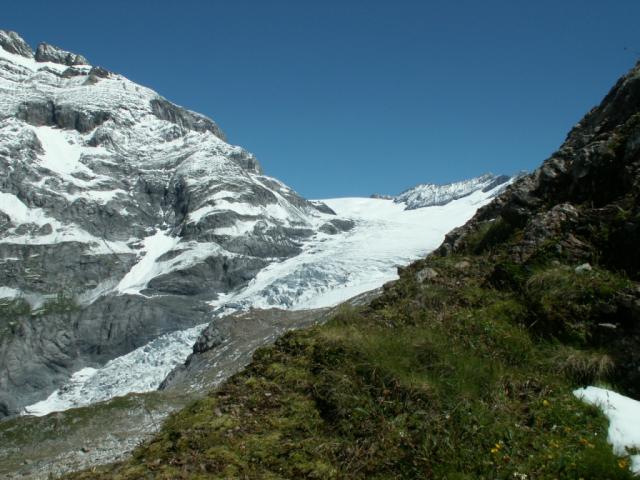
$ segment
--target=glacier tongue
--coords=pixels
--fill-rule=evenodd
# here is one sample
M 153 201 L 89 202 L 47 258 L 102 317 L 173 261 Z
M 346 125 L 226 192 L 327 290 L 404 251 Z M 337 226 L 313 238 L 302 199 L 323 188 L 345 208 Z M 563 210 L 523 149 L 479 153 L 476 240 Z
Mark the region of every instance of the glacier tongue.
M 191 352 L 193 344 L 206 325 L 199 325 L 189 329 L 166 334 L 127 354 L 110 361 L 99 369 L 86 367 L 74 373 L 65 385 L 51 394 L 47 399 L 25 407 L 22 414 L 41 416 L 54 412 L 87 405 L 135 392 L 145 392 L 157 389 L 161 382 L 176 365 L 183 362 Z

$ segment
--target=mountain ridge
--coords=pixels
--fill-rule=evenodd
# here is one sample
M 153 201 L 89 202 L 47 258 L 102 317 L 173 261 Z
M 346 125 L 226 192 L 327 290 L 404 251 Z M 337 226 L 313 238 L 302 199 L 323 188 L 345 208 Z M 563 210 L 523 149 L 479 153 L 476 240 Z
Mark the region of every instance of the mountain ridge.
M 493 190 L 493 195 L 496 196 L 514 179 L 522 175 L 524 172 L 521 172 L 513 177 L 506 175 L 495 175 L 491 173 L 486 173 L 477 177 L 445 183 L 422 183 L 406 189 L 397 195 L 380 194 L 376 193 L 372 194 L 369 198 L 392 200 L 397 203 L 405 204 L 405 209 L 410 210 L 434 206 L 443 206 L 455 200 L 461 199 L 477 191 L 487 192 Z

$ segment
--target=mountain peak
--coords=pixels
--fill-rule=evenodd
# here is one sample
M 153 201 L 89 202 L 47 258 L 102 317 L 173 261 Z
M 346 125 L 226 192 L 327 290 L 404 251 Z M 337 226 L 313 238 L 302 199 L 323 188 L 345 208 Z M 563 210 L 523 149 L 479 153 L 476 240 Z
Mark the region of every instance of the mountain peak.
M 491 173 L 487 173 L 475 178 L 446 184 L 439 184 L 427 183 L 418 185 L 403 192 L 393 200 L 397 203 L 405 203 L 408 210 L 430 206 L 440 206 L 445 205 L 450 202 L 467 196 L 477 191 L 487 192 L 496 189 L 495 194 L 503 190 L 496 187 L 507 185 L 511 177 L 504 175 L 497 176 Z
M 4 30 L 0 30 L 0 46 L 8 52 L 29 58 L 33 58 L 34 54 L 31 48 L 25 40 L 17 33 L 13 31 Z
M 68 66 L 81 65 L 89 65 L 89 61 L 84 56 L 67 51 L 55 46 L 43 42 L 38 45 L 35 55 L 35 60 L 38 62 L 51 62 Z

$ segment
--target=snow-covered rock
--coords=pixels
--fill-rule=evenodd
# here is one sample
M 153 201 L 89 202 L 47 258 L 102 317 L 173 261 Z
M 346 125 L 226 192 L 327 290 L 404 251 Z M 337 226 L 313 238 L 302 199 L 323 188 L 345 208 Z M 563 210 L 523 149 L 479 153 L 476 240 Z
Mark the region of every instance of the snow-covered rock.
M 42 306 L 38 314 L 22 316 L 13 326 L 14 335 L 0 336 L 0 417 L 48 396 L 75 370 L 97 366 L 119 355 L 125 354 L 161 335 L 199 324 L 211 309 L 206 303 L 246 285 L 262 268 L 300 253 L 302 244 L 336 216 L 327 207 L 308 202 L 278 180 L 265 176 L 253 154 L 226 142 L 216 122 L 173 104 L 155 92 L 122 76 L 88 64 L 84 57 L 41 43 L 35 54 L 15 32 L 0 32 L 0 289 L 15 302 L 40 297 Z M 15 309 L 13 304 L 4 306 L 7 315 Z
M 477 191 L 487 192 L 492 191 L 494 196 L 500 193 L 505 186 L 509 183 L 511 177 L 505 175 L 497 176 L 490 174 L 485 175 L 467 180 L 441 185 L 428 183 L 418 185 L 403 192 L 394 199 L 398 203 L 404 203 L 407 209 L 415 209 L 430 206 L 438 206 L 445 205 L 451 201 L 463 198 Z

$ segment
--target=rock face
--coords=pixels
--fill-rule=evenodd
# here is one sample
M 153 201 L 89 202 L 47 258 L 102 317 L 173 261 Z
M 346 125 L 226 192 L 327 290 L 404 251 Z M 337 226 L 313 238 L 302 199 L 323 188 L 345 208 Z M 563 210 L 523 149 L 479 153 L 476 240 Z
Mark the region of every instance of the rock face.
M 39 44 L 35 53 L 35 60 L 38 62 L 51 62 L 68 66 L 81 65 L 88 65 L 89 63 L 87 59 L 81 55 L 75 54 L 45 43 Z
M 599 106 L 593 109 L 572 129 L 563 145 L 535 171 L 518 179 L 491 203 L 480 209 L 469 223 L 451 232 L 438 251 L 441 255 L 466 251 L 491 251 L 495 247 L 508 254 L 508 263 L 496 266 L 492 280 L 500 284 L 517 283 L 516 272 L 522 268 L 531 270 L 540 262 L 554 257 L 572 265 L 581 273 L 589 272 L 592 264 L 619 273 L 636 282 L 640 279 L 640 140 L 640 63 L 615 84 Z M 615 360 L 617 380 L 631 395 L 640 396 L 640 292 L 636 289 L 616 292 L 615 301 L 599 307 L 587 336 L 593 344 L 610 353 Z
M 30 46 L 15 32 L 0 30 L 0 46 L 7 52 L 23 56 L 29 58 L 33 57 L 33 52 Z
M 214 121 L 171 103 L 153 91 L 99 67 L 92 67 L 84 57 L 41 43 L 35 54 L 15 32 L 0 32 L 0 282 L 0 417 L 17 413 L 24 406 L 47 397 L 70 373 L 86 366 L 94 366 L 128 352 L 165 333 L 207 322 L 211 308 L 207 302 L 247 284 L 263 267 L 299 253 L 302 243 L 335 217 L 325 205 L 307 202 L 278 180 L 265 176 L 253 154 L 227 143 Z M 335 229 L 348 227 L 334 222 Z

